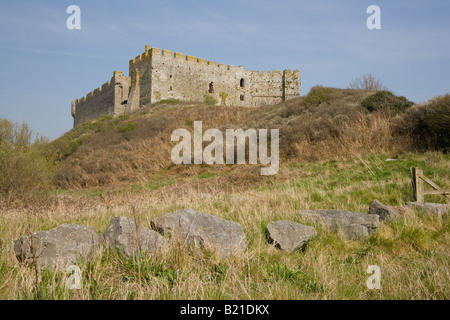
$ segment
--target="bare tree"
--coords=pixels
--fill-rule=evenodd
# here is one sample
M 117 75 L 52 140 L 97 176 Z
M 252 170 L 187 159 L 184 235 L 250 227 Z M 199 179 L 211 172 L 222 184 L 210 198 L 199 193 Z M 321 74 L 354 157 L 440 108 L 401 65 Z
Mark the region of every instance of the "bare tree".
M 353 89 L 366 90 L 375 91 L 386 90 L 386 87 L 378 80 L 371 74 L 369 73 L 370 74 L 365 74 L 359 78 L 353 80 L 350 84 L 350 88 Z

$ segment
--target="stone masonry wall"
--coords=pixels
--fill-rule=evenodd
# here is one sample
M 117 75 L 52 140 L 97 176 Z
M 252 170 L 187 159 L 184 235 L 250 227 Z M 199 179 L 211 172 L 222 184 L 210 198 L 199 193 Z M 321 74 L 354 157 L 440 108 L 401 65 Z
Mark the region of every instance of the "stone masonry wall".
M 103 84 L 102 87 L 96 89 L 80 99 L 73 100 L 71 109 L 74 120 L 74 126 L 75 126 L 88 120 L 91 120 L 104 115 L 116 115 L 125 113 L 126 102 L 128 98 L 130 85 L 130 81 L 129 77 L 123 76 L 123 72 L 115 71 L 111 80 Z
M 147 45 L 144 53 L 131 60 L 129 72 L 132 76 L 133 83 L 133 74 L 139 73 L 140 105 L 145 105 L 167 99 L 177 99 L 185 101 L 203 102 L 208 94 L 217 100 L 217 105 L 234 105 L 241 106 L 272 105 L 294 96 L 300 96 L 300 79 L 298 70 L 292 72 L 288 69 L 283 72 L 276 70 L 272 72 L 266 71 L 261 72 L 246 70 L 241 66 L 237 67 L 203 59 L 167 50 L 161 50 L 157 48 L 151 48 Z M 133 109 L 140 108 L 136 105 Z

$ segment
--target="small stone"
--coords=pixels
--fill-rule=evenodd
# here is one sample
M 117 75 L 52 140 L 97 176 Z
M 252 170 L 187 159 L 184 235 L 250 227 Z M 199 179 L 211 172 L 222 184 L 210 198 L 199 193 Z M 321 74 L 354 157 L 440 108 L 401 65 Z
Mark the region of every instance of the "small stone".
M 422 211 L 428 214 L 434 214 L 440 217 L 444 217 L 442 216 L 450 211 L 450 205 L 448 204 L 433 203 L 427 202 L 408 202 L 404 205 L 413 209 L 417 210 Z
M 282 250 L 293 251 L 300 250 L 304 250 L 308 241 L 317 235 L 317 232 L 315 228 L 310 226 L 306 226 L 298 223 L 286 220 L 280 220 L 282 221 L 271 222 L 267 225 L 266 232 L 269 242 L 275 244 L 276 247 Z
M 378 228 L 379 224 L 379 216 L 356 212 L 331 210 L 303 210 L 298 213 L 301 218 L 314 223 L 321 223 L 333 231 L 339 232 L 347 239 L 355 240 L 367 236 Z
M 400 215 L 397 209 L 392 206 L 383 205 L 380 201 L 376 200 L 373 200 L 370 205 L 369 208 L 369 214 L 375 214 L 379 216 L 379 220 L 385 222 L 397 217 L 401 216 Z

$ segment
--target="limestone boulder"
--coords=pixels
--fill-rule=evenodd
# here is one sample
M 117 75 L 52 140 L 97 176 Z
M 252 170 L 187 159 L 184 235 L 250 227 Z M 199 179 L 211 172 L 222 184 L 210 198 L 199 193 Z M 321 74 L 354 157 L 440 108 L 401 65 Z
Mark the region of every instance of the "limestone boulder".
M 269 242 L 274 244 L 278 248 L 282 250 L 293 251 L 300 250 L 304 250 L 308 241 L 317 235 L 317 232 L 315 228 L 310 226 L 306 226 L 292 221 L 284 220 L 279 221 L 271 222 L 267 225 L 266 234 Z
M 165 235 L 171 235 L 174 240 L 179 241 L 188 248 L 194 247 L 207 250 L 222 259 L 234 254 L 238 254 L 244 251 L 247 246 L 247 238 L 240 224 L 231 221 L 225 220 L 209 214 L 202 213 L 192 209 L 184 209 L 173 213 L 169 213 L 152 220 L 151 224 L 153 229 Z
M 135 220 L 128 217 L 118 216 L 113 218 L 103 235 L 105 242 L 108 247 L 116 249 L 122 255 L 128 258 L 136 257 L 141 252 L 146 252 L 148 256 L 149 256 L 157 252 L 166 252 L 169 246 L 168 241 L 162 236 L 156 232 L 141 225 L 137 226 Z
M 302 220 L 311 222 L 317 224 L 321 224 L 333 231 L 341 233 L 345 239 L 355 240 L 367 236 L 378 228 L 379 224 L 379 216 L 375 214 L 370 214 L 346 211 L 328 210 L 303 210 L 298 213 Z
M 405 205 L 410 208 L 424 212 L 428 214 L 433 214 L 438 216 L 441 217 L 445 214 L 449 212 L 450 212 L 450 204 L 431 203 L 429 202 L 407 202 Z
M 396 218 L 400 216 L 399 212 L 398 211 L 395 207 L 391 206 L 383 205 L 380 201 L 376 200 L 374 200 L 370 203 L 369 210 L 369 214 L 375 214 L 379 216 L 379 220 L 383 222 L 386 222 L 394 218 Z
M 48 268 L 57 267 L 64 268 L 72 264 L 76 264 L 80 258 L 88 260 L 93 258 L 99 252 L 103 246 L 103 238 L 99 235 L 95 229 L 87 226 L 72 224 L 64 224 L 50 230 L 35 232 L 30 235 L 25 235 L 15 240 L 14 247 L 15 254 L 19 262 L 32 263 L 35 258 L 38 268 Z

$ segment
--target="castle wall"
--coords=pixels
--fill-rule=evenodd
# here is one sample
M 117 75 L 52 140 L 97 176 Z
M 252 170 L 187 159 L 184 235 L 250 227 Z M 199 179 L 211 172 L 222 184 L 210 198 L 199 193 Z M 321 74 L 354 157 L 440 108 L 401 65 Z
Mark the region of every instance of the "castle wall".
M 291 70 L 284 70 L 283 74 L 284 94 L 284 100 L 286 101 L 288 100 L 299 96 L 301 83 L 299 70 L 294 70 L 292 73 Z
M 241 77 L 245 79 L 246 86 L 240 91 L 248 91 L 248 80 L 250 72 L 246 72 L 244 69 L 231 66 L 222 65 L 218 66 L 216 62 L 208 61 L 189 56 L 187 60 L 183 54 L 175 53 L 174 55 L 169 51 L 163 50 L 163 55 L 152 55 L 152 62 L 153 71 L 152 76 L 152 101 L 158 101 L 164 99 L 178 99 L 184 101 L 204 102 L 207 95 L 214 97 L 217 101 L 218 106 L 222 103 L 221 92 L 224 97 L 226 94 L 225 104 L 244 105 L 248 104 L 249 100 L 241 102 L 238 98 L 239 81 Z
M 72 115 L 74 118 L 74 126 L 86 121 L 91 120 L 97 117 L 107 114 L 113 114 L 114 100 L 114 89 L 109 80 L 107 83 L 103 84 L 101 88 L 96 89 L 85 96 L 72 102 Z
M 134 74 L 139 73 L 140 105 L 129 109 L 136 109 L 143 105 L 147 105 L 165 99 L 177 99 L 183 101 L 204 102 L 206 96 L 213 96 L 217 101 L 217 105 L 253 106 L 258 105 L 272 105 L 283 101 L 285 97 L 285 72 L 276 71 L 270 72 L 266 71 L 260 72 L 247 70 L 243 68 L 211 61 L 167 50 L 161 50 L 157 48 L 151 48 L 147 44 L 145 52 L 130 61 L 130 72 L 133 83 Z M 291 76 L 288 91 L 289 95 L 299 96 L 300 90 L 300 82 L 296 83 Z
M 132 101 L 132 105 L 128 106 L 128 111 L 133 111 L 139 108 L 143 105 L 150 105 L 151 103 L 152 74 L 153 71 L 151 58 L 153 54 L 159 53 L 159 49 L 151 48 L 147 44 L 145 53 L 139 55 L 133 59 L 129 63 L 129 75 L 130 75 L 133 88 L 135 91 L 130 94 L 134 95 Z
M 252 104 L 254 106 L 274 105 L 283 101 L 283 78 L 281 72 L 277 70 L 272 72 L 266 71 L 259 72 L 255 71 L 252 74 L 252 90 L 251 90 L 253 99 Z
M 103 84 L 102 87 L 96 89 L 80 99 L 73 100 L 71 109 L 74 120 L 74 126 L 89 120 L 91 120 L 104 115 L 115 115 L 124 113 L 129 93 L 130 85 L 129 77 L 123 76 L 123 72 L 115 71 L 111 80 Z

